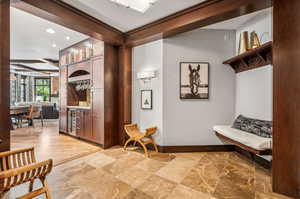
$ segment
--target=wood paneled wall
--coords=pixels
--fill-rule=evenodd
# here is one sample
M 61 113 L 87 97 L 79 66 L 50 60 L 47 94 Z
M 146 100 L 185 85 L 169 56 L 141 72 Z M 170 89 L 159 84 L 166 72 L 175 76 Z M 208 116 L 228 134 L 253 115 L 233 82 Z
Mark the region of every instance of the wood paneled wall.
M 10 125 L 9 116 L 10 94 L 9 96 L 10 90 L 10 65 L 9 67 L 10 52 L 10 7 L 9 9 L 10 4 L 10 0 L 0 0 L 0 113 L 1 111 L 0 118 L 0 138 L 3 142 L 0 145 L 0 151 L 8 150 L 10 147 Z
M 273 106 L 273 120 L 274 124 L 273 137 L 273 190 L 276 192 L 288 195 L 296 198 L 300 198 L 299 191 L 300 193 L 300 55 L 300 11 L 300 0 L 287 0 L 283 2 L 282 0 L 273 0 L 273 34 L 274 39 L 273 46 L 273 79 L 274 83 Z
M 125 142 L 125 138 L 126 134 L 124 130 L 124 125 L 127 124 L 131 123 L 131 107 L 132 85 L 132 48 L 124 45 L 119 47 L 118 52 L 119 50 L 119 66 L 118 71 L 119 75 L 118 80 L 118 121 L 119 142 L 122 146 Z

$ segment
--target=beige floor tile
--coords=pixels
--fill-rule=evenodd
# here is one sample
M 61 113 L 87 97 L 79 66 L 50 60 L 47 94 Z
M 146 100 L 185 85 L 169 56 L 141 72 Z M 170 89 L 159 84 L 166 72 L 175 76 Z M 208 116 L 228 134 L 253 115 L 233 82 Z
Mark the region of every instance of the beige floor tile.
M 148 159 L 143 160 L 135 166 L 146 171 L 153 173 L 157 172 L 158 170 L 167 165 L 167 163 L 152 159 L 146 158 Z
M 206 156 L 206 153 L 202 153 L 194 152 L 192 153 L 174 153 L 173 155 L 177 157 L 180 157 L 193 160 L 197 160 L 196 161 L 201 159 L 205 154 Z
M 85 160 L 89 165 L 99 168 L 103 167 L 114 162 L 116 159 L 112 157 L 106 155 L 101 152 L 96 152 L 98 153 L 92 154 L 94 155 Z
M 197 198 L 202 199 L 216 197 L 213 199 L 292 199 L 287 197 L 273 193 L 271 185 L 271 172 L 257 166 L 252 162 L 235 153 L 230 152 L 216 153 L 182 153 L 178 154 L 158 153 L 152 153 L 150 158 L 146 158 L 142 152 L 138 149 L 125 151 L 120 147 L 117 146 L 104 151 L 97 147 L 69 137 L 58 134 L 58 128 L 55 122 L 52 126 L 47 124 L 44 128 L 39 127 L 34 129 L 30 128 L 22 129 L 12 132 L 12 145 L 14 149 L 35 146 L 38 160 L 53 158 L 56 165 L 47 179 L 49 184 L 53 199 L 167 199 L 184 199 Z M 3 199 L 13 199 L 28 192 L 28 183 L 12 188 L 10 192 Z M 34 188 L 39 188 L 42 184 L 37 180 Z M 40 196 L 39 199 L 44 199 L 44 196 Z M 94 149 L 101 151 L 95 153 Z M 58 166 L 57 163 L 63 163 Z M 73 157 L 78 159 L 72 160 Z M 92 154 L 86 155 L 91 152 Z
M 121 199 L 154 199 L 154 198 L 141 191 L 137 189 L 135 189 L 133 190 L 123 198 Z
M 151 175 L 152 174 L 139 168 L 134 167 L 130 167 L 132 168 L 127 169 L 123 172 L 117 176 L 117 178 L 126 183 L 131 185 L 133 187 L 137 187 L 145 182 Z
M 189 172 L 197 163 L 197 161 L 184 158 L 176 158 L 170 162 L 164 167 L 157 172 L 156 173 L 157 175 L 167 179 L 173 181 L 177 183 L 180 183 Z
M 90 193 L 94 193 L 99 199 L 110 199 L 110 198 L 114 199 L 121 198 L 125 196 L 133 189 L 130 185 L 125 183 L 118 179 L 101 169 L 97 169 L 90 172 L 86 174 L 86 176 L 82 179 L 83 183 L 82 187 L 83 187 L 89 191 Z
M 154 175 L 149 178 L 147 178 L 149 179 L 137 188 L 155 199 L 165 199 L 169 196 L 176 186 L 177 184 L 173 182 L 158 176 Z
M 134 166 L 145 159 L 145 157 L 139 154 L 132 153 L 128 153 L 126 156 L 122 156 L 124 157 L 118 159 L 112 163 L 105 166 L 104 169 L 105 170 L 115 176 L 116 176 L 123 172 L 124 170 L 124 168 L 129 169 L 129 168 Z
M 254 175 L 254 173 L 250 166 L 249 168 L 248 168 L 238 165 L 230 163 L 225 168 L 225 170 L 226 174 L 220 178 L 214 191 L 213 196 L 219 199 L 241 199 L 239 198 L 248 199 L 254 199 L 255 197 Z
M 172 154 L 164 153 L 153 153 L 150 157 L 150 159 L 156 160 L 162 162 L 169 162 L 176 158 L 176 156 Z
M 201 192 L 208 193 L 210 194 L 214 192 L 216 186 L 219 179 L 224 175 L 225 175 L 225 171 L 224 169 L 227 164 L 227 161 L 223 159 L 217 159 L 211 158 L 209 154 L 207 154 L 203 156 L 203 157 L 191 170 L 186 176 L 182 182 L 180 182 L 184 185 L 194 189 Z
M 187 187 L 182 185 L 178 185 L 169 196 L 167 199 L 214 199 L 210 195 L 199 192 Z

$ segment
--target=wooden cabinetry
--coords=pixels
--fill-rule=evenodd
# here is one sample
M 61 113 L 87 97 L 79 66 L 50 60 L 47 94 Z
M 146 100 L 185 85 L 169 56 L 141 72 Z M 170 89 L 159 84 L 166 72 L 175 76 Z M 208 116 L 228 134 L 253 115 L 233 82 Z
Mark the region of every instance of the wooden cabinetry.
M 60 97 L 60 102 L 59 113 L 60 117 L 59 122 L 59 131 L 65 133 L 67 133 L 67 67 L 65 66 L 60 66 L 60 84 L 59 88 L 60 92 L 59 91 Z
M 84 110 L 78 109 L 76 112 L 76 136 L 83 139 L 91 141 L 93 141 L 92 130 L 92 124 L 90 110 Z
M 72 60 L 68 65 L 69 60 L 65 61 L 69 57 L 68 52 L 70 52 L 74 58 L 78 56 L 73 52 L 77 45 L 82 49 L 82 44 L 80 43 L 64 50 L 60 54 L 65 57 L 59 59 L 68 64 L 64 67 L 61 67 L 61 96 L 62 107 L 72 106 L 72 109 L 76 109 L 76 136 L 82 139 L 90 141 L 99 144 L 104 148 L 119 144 L 117 128 L 118 123 L 117 116 L 117 85 L 118 71 L 117 69 L 118 51 L 115 47 L 93 39 L 83 41 L 84 44 L 90 43 L 91 48 L 91 55 L 88 59 L 82 60 L 78 63 L 77 63 Z M 76 90 L 76 86 L 67 83 L 71 81 L 73 82 L 78 79 L 82 79 L 83 75 L 87 76 L 88 74 L 91 87 L 90 92 L 90 109 L 82 109 L 76 105 L 82 98 Z M 68 110 L 62 108 L 60 127 L 62 129 L 67 129 L 63 121 L 66 120 L 64 112 Z M 69 72 L 64 71 L 66 67 Z

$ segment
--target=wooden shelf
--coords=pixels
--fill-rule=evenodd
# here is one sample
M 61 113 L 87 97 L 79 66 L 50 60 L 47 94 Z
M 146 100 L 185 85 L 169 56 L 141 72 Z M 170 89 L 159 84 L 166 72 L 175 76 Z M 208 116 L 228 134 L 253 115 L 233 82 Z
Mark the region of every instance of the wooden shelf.
M 268 42 L 257 48 L 248 51 L 242 54 L 229 59 L 223 62 L 223 64 L 227 64 L 231 66 L 235 71 L 237 73 L 244 71 L 250 70 L 256 68 L 271 64 L 272 64 L 272 42 Z

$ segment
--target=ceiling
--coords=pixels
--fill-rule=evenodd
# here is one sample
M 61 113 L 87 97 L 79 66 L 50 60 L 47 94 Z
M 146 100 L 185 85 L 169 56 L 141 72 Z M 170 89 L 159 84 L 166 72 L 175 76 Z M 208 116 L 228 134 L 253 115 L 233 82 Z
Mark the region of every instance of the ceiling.
M 114 3 L 109 0 L 62 0 L 65 2 L 79 9 L 100 20 L 118 29 L 123 32 L 126 32 L 130 30 L 134 29 L 152 22 L 184 9 L 200 3 L 206 0 L 159 0 L 151 7 L 144 13 L 141 13 L 131 9 L 118 5 Z
M 71 45 L 87 38 L 87 36 L 64 27 L 53 23 L 30 14 L 20 10 L 11 7 L 11 60 L 38 60 L 46 58 L 55 60 L 59 60 L 59 50 L 67 47 Z M 58 69 L 55 64 L 45 62 L 38 63 L 23 63 L 21 62 L 16 64 L 22 64 L 34 69 L 43 69 L 48 70 Z M 52 34 L 45 31 L 50 28 L 56 32 Z M 14 72 L 14 68 L 23 69 L 15 66 L 10 68 Z M 66 37 L 70 37 L 68 41 Z

